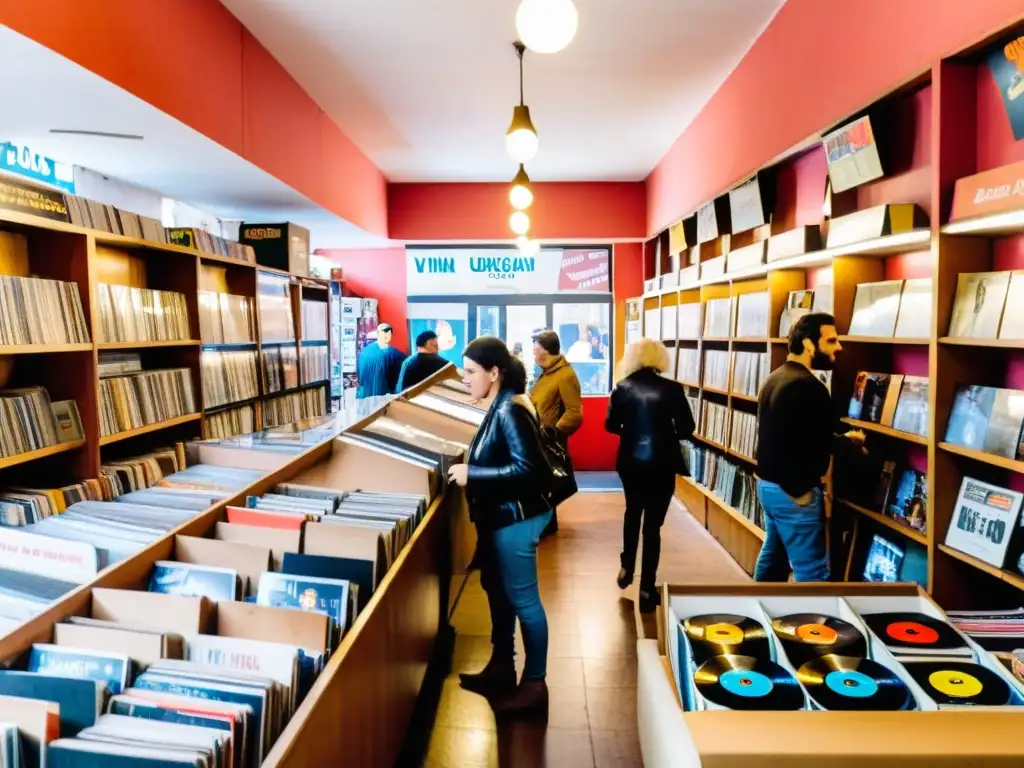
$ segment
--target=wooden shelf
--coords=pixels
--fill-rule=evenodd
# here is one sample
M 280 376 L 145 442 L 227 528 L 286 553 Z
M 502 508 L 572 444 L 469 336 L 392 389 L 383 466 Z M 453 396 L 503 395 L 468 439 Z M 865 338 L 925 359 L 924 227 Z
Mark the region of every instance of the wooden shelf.
M 215 254 L 189 249 L 191 252 L 196 254 L 204 261 L 214 262 L 220 264 L 231 265 L 240 267 L 253 269 L 257 268 L 257 264 L 222 256 L 218 254 Z
M 759 402 L 758 396 L 754 396 L 732 392 L 730 396 L 735 399 L 743 401 L 755 403 Z
M 137 436 L 154 432 L 202 419 L 202 413 L 194 413 L 134 429 L 99 438 L 99 445 L 102 446 L 132 438 Z
M 253 404 L 261 401 L 264 396 L 258 396 L 241 400 L 209 407 L 205 407 L 203 413 L 207 415 L 213 414 L 222 411 Z
M 983 463 L 1019 473 L 1024 473 L 1024 462 L 995 454 L 980 451 L 947 442 L 939 442 L 939 448 L 943 451 L 965 457 Z
M 78 352 L 92 351 L 93 347 L 92 343 L 76 343 L 72 344 L 38 344 L 22 345 L 0 346 L 0 355 L 21 355 Z
M 905 537 L 927 547 L 928 543 L 927 535 L 906 526 L 902 525 L 893 518 L 866 508 L 843 499 L 835 499 L 836 502 L 865 516 L 871 519 L 877 523 L 899 533 Z
M 839 338 L 842 343 L 881 344 L 904 345 L 926 346 L 930 344 L 930 339 L 924 338 L 910 338 L 878 337 L 841 335 Z
M 756 465 L 757 463 L 756 459 L 749 457 L 730 448 L 725 452 L 729 455 L 750 464 Z
M 733 339 L 730 337 L 703 337 L 701 340 L 705 342 L 722 343 L 728 343 Z
M 1024 208 L 1002 212 L 971 217 L 948 223 L 941 228 L 942 234 L 955 235 L 996 236 L 1012 235 L 1024 233 Z
M 971 566 L 1011 585 L 1020 590 L 1024 590 L 1024 578 L 1016 574 L 1003 570 L 975 557 L 943 544 L 938 544 L 937 549 L 945 554 Z
M 683 480 L 688 483 L 716 506 L 728 515 L 738 521 L 743 527 L 760 540 L 764 541 L 766 537 L 766 532 L 744 516 L 737 510 L 727 504 L 708 489 L 688 477 L 684 477 Z
M 788 344 L 788 338 L 782 337 L 773 337 L 770 339 L 770 343 L 775 344 Z
M 710 439 L 696 433 L 693 434 L 693 439 L 697 440 L 709 446 L 719 450 L 726 453 L 726 447 Z
M 677 380 L 677 382 L 687 387 L 697 388 L 700 389 L 701 385 L 697 383 L 681 380 Z
M 771 340 L 767 337 L 733 337 L 729 340 L 735 343 L 767 344 Z
M 193 347 L 200 346 L 201 342 L 197 340 L 172 340 L 168 341 L 140 341 L 118 342 L 105 342 L 97 344 L 97 349 L 102 350 L 136 349 L 153 348 L 184 347 Z
M 705 386 L 701 388 L 705 392 L 727 397 L 731 394 L 728 391 L 721 389 L 710 387 Z
M 938 342 L 943 345 L 976 347 L 1010 349 L 1024 349 L 1024 339 L 982 339 L 950 337 L 941 337 Z
M 844 418 L 840 421 L 853 427 L 864 431 L 882 435 L 899 440 L 920 445 L 927 445 L 928 441 L 927 437 L 907 432 L 896 430 L 879 424 L 848 418 Z
M 75 450 L 87 444 L 85 440 L 79 440 L 71 442 L 63 443 L 9 457 L 0 458 L 0 469 L 3 469 L 27 463 L 39 459 Z

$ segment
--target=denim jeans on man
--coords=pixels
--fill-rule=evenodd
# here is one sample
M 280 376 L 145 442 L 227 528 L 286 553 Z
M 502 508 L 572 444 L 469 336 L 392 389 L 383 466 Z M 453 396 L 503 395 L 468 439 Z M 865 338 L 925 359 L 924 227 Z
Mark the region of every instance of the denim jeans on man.
M 765 514 L 766 537 L 756 563 L 754 581 L 783 582 L 787 580 L 791 565 L 795 582 L 828 581 L 830 575 L 826 548 L 823 497 L 821 488 L 812 489 L 811 501 L 801 506 L 777 484 L 757 479 L 757 493 Z
M 552 518 L 551 511 L 491 532 L 490 551 L 483 557 L 493 557 L 493 563 L 481 563 L 482 579 L 489 576 L 500 584 L 490 583 L 485 587 L 490 605 L 492 620 L 492 641 L 496 655 L 511 657 L 514 646 L 515 621 L 518 617 L 522 631 L 526 657 L 523 674 L 523 679 L 545 679 L 548 642 L 548 622 L 539 594 L 536 550 L 541 534 Z M 489 574 L 483 573 L 489 566 L 494 570 Z

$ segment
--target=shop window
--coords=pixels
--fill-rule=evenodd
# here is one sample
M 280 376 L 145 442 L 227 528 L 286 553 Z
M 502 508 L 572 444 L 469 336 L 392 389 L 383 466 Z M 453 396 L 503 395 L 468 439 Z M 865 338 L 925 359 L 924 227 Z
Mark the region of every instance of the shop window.
M 610 304 L 605 303 L 553 303 L 553 328 L 559 337 L 563 354 L 576 372 L 584 395 L 602 395 L 610 392 L 611 370 Z

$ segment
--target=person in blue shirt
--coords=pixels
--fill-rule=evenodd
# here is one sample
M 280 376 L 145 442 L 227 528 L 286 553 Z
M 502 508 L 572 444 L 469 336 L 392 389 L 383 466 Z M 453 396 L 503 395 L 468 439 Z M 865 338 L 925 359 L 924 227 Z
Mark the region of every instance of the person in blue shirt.
M 360 399 L 393 393 L 397 387 L 400 371 L 406 355 L 391 345 L 393 330 L 391 324 L 381 323 L 376 328 L 376 342 L 367 346 L 360 352 L 357 367 L 358 386 L 356 399 Z
M 401 392 L 423 381 L 447 365 L 448 361 L 438 354 L 439 347 L 437 333 L 431 330 L 425 330 L 416 337 L 416 353 L 406 359 L 402 364 L 397 386 L 395 392 Z

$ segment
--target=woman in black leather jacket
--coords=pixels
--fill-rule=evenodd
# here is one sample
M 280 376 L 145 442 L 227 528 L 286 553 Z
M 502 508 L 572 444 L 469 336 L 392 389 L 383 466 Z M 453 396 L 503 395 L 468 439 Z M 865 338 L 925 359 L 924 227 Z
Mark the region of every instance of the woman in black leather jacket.
M 547 712 L 548 694 L 545 681 L 548 639 L 547 619 L 538 590 L 536 549 L 541 534 L 553 515 L 545 493 L 553 476 L 540 442 L 536 411 L 525 394 L 526 374 L 523 365 L 512 356 L 504 342 L 494 337 L 479 337 L 464 350 L 464 380 L 474 399 L 494 398 L 472 442 L 467 463 L 449 469 L 450 480 L 466 488 L 472 516 L 478 530 L 478 560 L 492 618 L 492 657 L 481 673 L 460 675 L 463 688 L 492 697 L 494 710 L 499 715 L 522 715 Z M 520 621 L 526 654 L 525 668 L 517 689 L 514 661 L 515 619 Z
M 682 385 L 661 375 L 669 367 L 667 351 L 662 343 L 648 339 L 643 339 L 628 346 L 618 371 L 620 379 L 611 396 L 606 421 L 606 431 L 620 436 L 616 467 L 623 485 L 626 501 L 620 571 L 617 582 L 623 590 L 632 583 L 642 519 L 644 542 L 639 597 L 640 612 L 652 612 L 659 602 L 655 584 L 661 544 L 660 533 L 674 490 L 676 474 L 688 473 L 679 441 L 692 437 L 695 425 Z

